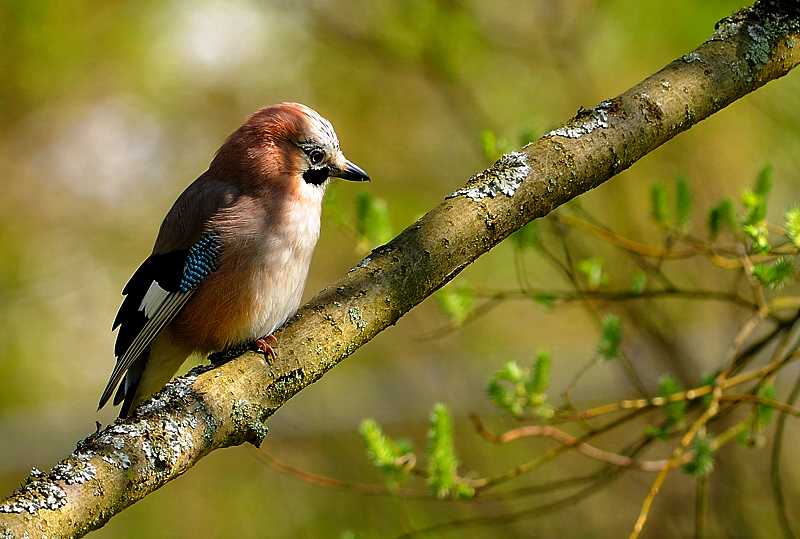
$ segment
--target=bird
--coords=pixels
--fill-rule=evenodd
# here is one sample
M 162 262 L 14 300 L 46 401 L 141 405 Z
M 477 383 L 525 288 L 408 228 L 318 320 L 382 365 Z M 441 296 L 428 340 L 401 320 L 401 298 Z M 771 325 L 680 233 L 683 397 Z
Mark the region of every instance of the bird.
M 323 196 L 332 177 L 352 181 L 370 181 L 368 174 L 344 157 L 332 124 L 312 109 L 299 103 L 283 103 L 258 109 L 223 142 L 206 171 L 182 192 L 162 221 L 152 252 L 134 273 L 122 291 L 124 297 L 111 329 L 119 327 L 114 348 L 116 363 L 99 403 L 98 411 L 106 405 L 115 389 L 114 406 L 122 404 L 119 416 L 124 419 L 142 402 L 166 384 L 189 357 L 196 353 L 228 358 L 254 348 L 272 356 L 277 342 L 272 333 L 294 315 L 299 308 L 312 257 L 319 235 Z

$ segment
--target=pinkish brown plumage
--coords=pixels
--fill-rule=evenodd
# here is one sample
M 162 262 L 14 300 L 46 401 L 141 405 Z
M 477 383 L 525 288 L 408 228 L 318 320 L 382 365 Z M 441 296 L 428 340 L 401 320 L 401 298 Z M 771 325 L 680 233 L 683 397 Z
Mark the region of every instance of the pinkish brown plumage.
M 120 383 L 113 404 L 123 403 L 120 416 L 127 416 L 133 407 L 166 384 L 190 354 L 222 351 L 267 338 L 295 312 L 299 306 L 314 247 L 319 236 L 321 204 L 330 176 L 357 181 L 369 180 L 365 172 L 344 158 L 332 125 L 311 109 L 297 103 L 286 103 L 258 110 L 223 143 L 207 170 L 180 195 L 162 223 L 152 255 L 137 270 L 124 289 L 125 298 L 113 326 L 120 326 L 115 349 L 117 363 L 99 403 L 102 408 Z

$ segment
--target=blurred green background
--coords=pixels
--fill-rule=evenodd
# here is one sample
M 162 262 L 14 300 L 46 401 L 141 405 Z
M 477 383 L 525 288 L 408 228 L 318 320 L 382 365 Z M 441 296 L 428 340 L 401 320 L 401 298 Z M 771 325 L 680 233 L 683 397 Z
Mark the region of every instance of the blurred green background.
M 741 0 L 677 1 L 516 1 L 427 0 L 311 2 L 68 1 L 3 0 L 0 7 L 0 491 L 7 496 L 34 467 L 47 470 L 101 423 L 113 421 L 115 410 L 94 411 L 113 364 L 111 325 L 124 283 L 150 251 L 162 217 L 185 186 L 202 173 L 225 136 L 259 106 L 295 100 L 315 108 L 335 125 L 345 154 L 373 176 L 371 185 L 333 185 L 337 210 L 354 216 L 357 196 L 364 190 L 386 201 L 397 233 L 488 164 L 480 144 L 483 129 L 513 141 L 526 132 L 537 138 L 571 117 L 576 110 L 615 96 L 703 42 L 717 21 L 741 7 Z M 552 391 L 555 397 L 594 352 L 598 330 L 579 305 L 550 312 L 521 301 L 507 302 L 458 331 L 431 339 L 431 332 L 449 323 L 434 301 L 428 300 L 284 407 L 270 420 L 266 448 L 287 463 L 319 474 L 380 484 L 382 479 L 365 457 L 357 429 L 362 417 L 375 417 L 389 434 L 423 445 L 432 404 L 445 402 L 453 413 L 462 468 L 492 475 L 533 457 L 554 444 L 541 440 L 497 448 L 474 436 L 466 415 L 475 410 L 494 428 L 514 426 L 487 403 L 484 381 L 510 357 L 528 364 L 539 348 L 548 348 L 554 357 Z M 300 483 L 261 464 L 248 446 L 213 453 L 187 474 L 111 520 L 95 537 L 336 537 L 348 530 L 370 537 L 392 537 L 405 530 L 461 517 L 504 514 L 547 502 L 548 495 L 479 502 L 408 501 L 372 497 Z M 649 220 L 649 184 L 686 174 L 700 212 L 727 195 L 737 197 L 767 162 L 773 166 L 775 186 L 771 201 L 776 216 L 800 199 L 800 74 L 795 72 L 741 100 L 674 140 L 582 200 L 583 206 L 615 229 L 645 243 L 658 244 L 662 238 Z M 672 303 L 654 313 L 671 341 L 631 337 L 630 353 L 651 388 L 663 372 L 671 372 L 688 387 L 719 362 L 745 313 L 725 306 Z M 629 533 L 654 475 L 631 471 L 610 488 L 557 513 L 486 528 L 449 531 L 453 537 L 536 536 L 618 537 Z M 768 488 L 768 450 L 725 449 L 711 478 L 710 529 L 718 536 L 771 536 L 777 531 Z M 307 298 L 355 265 L 361 257 L 348 229 L 337 225 L 329 206 L 306 290 Z M 680 537 L 692 534 L 694 481 L 675 473 L 656 500 L 644 537 Z M 637 396 L 613 361 L 592 371 L 572 394 L 579 407 Z M 458 277 L 482 289 L 515 289 L 517 282 L 513 249 L 504 243 Z M 517 488 L 592 467 L 583 456 L 570 455 L 512 484 Z M 676 268 L 676 278 L 699 286 L 716 278 L 690 262 Z M 533 284 L 551 286 L 555 274 L 534 257 L 526 261 Z M 785 449 L 788 461 L 797 454 L 798 430 L 790 420 Z M 800 478 L 799 466 L 786 465 L 788 486 Z M 696 218 L 692 228 L 703 234 L 705 218 Z M 800 504 L 800 496 L 790 490 L 788 503 Z

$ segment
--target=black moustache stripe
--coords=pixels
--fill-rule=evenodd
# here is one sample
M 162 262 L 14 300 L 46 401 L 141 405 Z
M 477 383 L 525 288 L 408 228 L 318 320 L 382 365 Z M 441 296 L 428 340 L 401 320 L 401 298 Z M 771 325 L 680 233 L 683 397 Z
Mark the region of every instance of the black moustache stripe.
M 330 170 L 326 167 L 319 168 L 310 168 L 306 170 L 303 174 L 303 178 L 305 182 L 315 185 L 319 185 L 326 181 L 330 174 Z

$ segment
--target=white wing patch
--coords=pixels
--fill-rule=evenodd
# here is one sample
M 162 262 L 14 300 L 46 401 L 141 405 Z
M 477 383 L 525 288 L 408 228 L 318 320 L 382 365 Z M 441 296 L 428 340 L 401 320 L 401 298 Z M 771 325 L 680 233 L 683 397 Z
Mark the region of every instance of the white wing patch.
M 154 282 L 148 290 L 139 310 L 144 310 L 147 317 L 149 309 L 152 314 L 126 351 L 119 357 L 113 370 L 108 384 L 101 398 L 101 403 L 105 403 L 128 369 L 146 348 L 169 323 L 192 296 L 195 290 L 190 290 L 186 292 L 166 292 Z M 160 301 L 148 303 L 147 298 L 152 296 L 154 298 L 163 295 Z
M 143 312 L 148 319 L 152 318 L 153 316 L 163 304 L 169 294 L 169 292 L 160 287 L 160 285 L 155 281 L 153 281 L 146 293 L 140 305 L 138 310 Z

